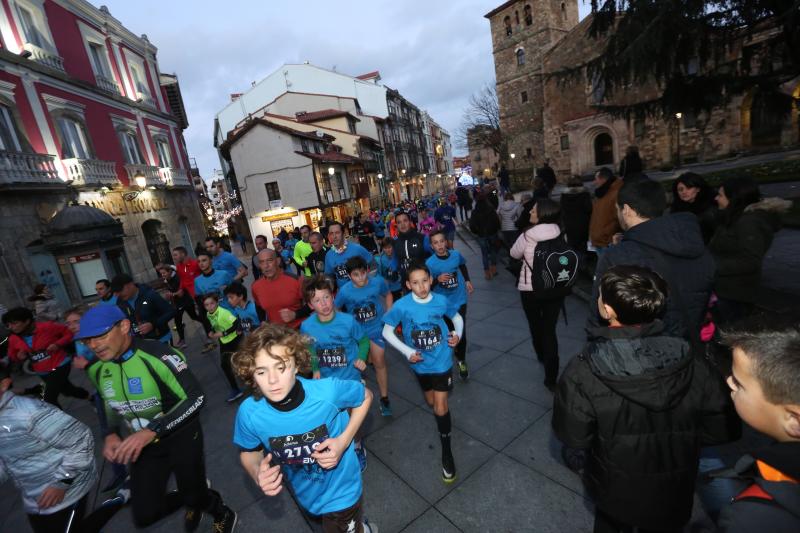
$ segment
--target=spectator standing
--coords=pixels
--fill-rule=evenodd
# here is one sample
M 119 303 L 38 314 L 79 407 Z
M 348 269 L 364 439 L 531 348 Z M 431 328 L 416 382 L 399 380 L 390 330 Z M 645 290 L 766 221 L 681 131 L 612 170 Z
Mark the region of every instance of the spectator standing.
M 481 250 L 482 258 L 485 275 L 485 279 L 490 280 L 497 274 L 496 264 L 497 262 L 496 252 L 494 241 L 500 228 L 500 221 L 495 211 L 489 202 L 485 195 L 481 195 L 471 216 L 469 223 L 470 231 L 476 235 Z
M 639 154 L 638 147 L 631 144 L 626 150 L 626 154 L 621 161 L 618 174 L 623 180 L 629 177 L 641 174 L 644 172 L 643 162 Z
M 497 211 L 500 221 L 500 229 L 502 233 L 504 243 L 509 250 L 516 240 L 518 233 L 516 222 L 522 212 L 522 207 L 519 203 L 515 201 L 512 193 L 506 192 L 502 201 L 499 205 Z
M 580 176 L 574 176 L 567 182 L 567 187 L 561 194 L 560 200 L 563 224 L 569 245 L 579 252 L 582 256 L 586 253 L 592 209 L 592 203 L 591 196 L 587 189 L 583 186 L 583 182 Z
M 247 254 L 247 240 L 244 235 L 245 234 L 239 233 L 236 238 L 236 239 L 240 246 L 243 254 Z
M 469 190 L 464 185 L 459 185 L 456 190 L 457 203 L 459 208 L 459 214 L 462 222 L 466 221 L 469 217 L 471 210 L 472 210 L 473 200 Z
M 700 175 L 688 172 L 678 177 L 673 183 L 672 191 L 673 197 L 671 208 L 671 213 L 684 212 L 691 212 L 698 218 L 704 241 L 707 245 L 713 235 L 716 223 L 717 209 L 715 198 L 715 194 L 713 190 Z
M 540 178 L 543 182 L 548 192 L 551 192 L 554 188 L 557 182 L 556 176 L 554 171 L 549 164 L 549 159 L 544 159 L 542 167 L 538 168 L 536 172 L 536 177 Z
M 498 173 L 498 178 L 500 189 L 500 193 L 502 194 L 511 193 L 510 184 L 510 175 L 505 165 L 506 164 L 502 164 Z
M 720 222 L 708 246 L 716 264 L 714 287 L 717 296 L 716 313 L 718 322 L 723 325 L 740 319 L 751 313 L 760 285 L 763 259 L 771 245 L 774 235 L 781 227 L 781 214 L 789 209 L 791 202 L 777 198 L 762 198 L 757 184 L 752 178 L 739 177 L 726 180 L 720 188 L 716 199 L 720 210 Z
M 61 306 L 51 293 L 49 287 L 45 284 L 37 284 L 34 288 L 34 294 L 28 300 L 34 303 L 34 312 L 38 321 L 50 321 L 55 322 L 60 320 L 62 312 Z
M 612 242 L 614 235 L 621 231 L 616 210 L 617 195 L 623 184 L 622 180 L 615 177 L 608 167 L 603 167 L 596 172 L 594 180 L 595 189 L 594 193 L 595 199 L 593 205 L 589 228 L 589 241 L 600 256 Z

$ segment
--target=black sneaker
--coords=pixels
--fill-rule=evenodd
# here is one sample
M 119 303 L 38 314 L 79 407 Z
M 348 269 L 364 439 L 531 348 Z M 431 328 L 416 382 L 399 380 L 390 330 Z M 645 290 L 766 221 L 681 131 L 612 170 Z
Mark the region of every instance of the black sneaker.
M 184 514 L 184 528 L 186 532 L 191 533 L 196 531 L 202 519 L 203 515 L 203 511 L 189 508 L 187 508 Z
M 232 533 L 235 529 L 238 518 L 237 513 L 223 504 L 223 510 L 222 514 L 214 519 L 212 533 Z
M 457 364 L 459 374 L 461 381 L 467 381 L 469 378 L 469 370 L 466 361 L 458 361 Z
M 444 454 L 442 458 L 442 478 L 444 482 L 449 484 L 454 482 L 456 479 L 456 470 L 453 458 L 451 454 Z

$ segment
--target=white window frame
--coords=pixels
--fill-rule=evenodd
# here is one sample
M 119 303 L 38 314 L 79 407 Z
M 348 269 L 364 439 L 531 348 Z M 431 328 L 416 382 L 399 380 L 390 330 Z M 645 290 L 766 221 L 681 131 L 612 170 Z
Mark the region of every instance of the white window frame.
M 104 35 L 82 22 L 78 20 L 78 26 L 83 38 L 84 46 L 90 63 L 95 76 L 100 76 L 116 84 L 119 82 L 116 79 L 110 58 L 110 53 Z M 100 64 L 98 64 L 96 59 L 92 52 L 92 46 L 96 46 L 100 48 L 102 53 L 99 58 Z
M 71 152 L 74 158 L 83 159 L 93 159 L 94 155 L 92 151 L 92 147 L 88 140 L 88 134 L 85 115 L 85 105 L 56 96 L 48 94 L 43 94 L 42 97 L 49 112 L 57 111 L 66 113 L 55 117 L 53 121 L 60 135 L 60 139 L 62 144 L 62 155 L 65 151 L 64 147 L 69 143 Z M 68 120 L 78 125 L 74 132 L 62 129 L 61 121 Z M 80 150 L 75 150 L 76 146 L 80 146 Z M 78 152 L 82 152 L 85 157 L 82 157 Z
M 58 54 L 44 8 L 44 0 L 14 0 L 12 14 L 20 31 L 20 35 L 24 38 L 25 42 L 51 52 L 56 55 Z M 27 21 L 23 21 L 22 10 L 26 11 L 31 15 L 34 28 L 42 38 L 44 42 L 39 44 L 29 40 L 25 28 L 27 25 Z
M 9 106 L 2 102 L 0 102 L 0 121 L 2 121 L 9 134 L 11 140 L 14 146 L 12 147 L 5 146 L 2 136 L 0 136 L 0 150 L 12 152 L 22 152 L 22 149 L 17 132 L 16 122 Z
M 65 157 L 65 159 L 94 159 L 86 137 L 85 124 L 81 121 L 72 116 L 66 115 L 56 117 L 55 121 L 60 134 L 62 145 L 62 155 L 72 157 Z M 73 125 L 72 129 L 65 127 L 67 125 Z M 69 150 L 69 154 L 67 154 L 67 146 Z
M 123 156 L 126 164 L 144 165 L 146 164 L 139 144 L 138 143 L 139 138 L 135 129 L 125 128 L 121 128 L 116 131 L 123 152 Z
M 168 139 L 164 136 L 156 136 L 152 138 L 156 149 L 156 154 L 160 168 L 174 168 L 173 160 Z M 166 161 L 166 164 L 162 164 Z

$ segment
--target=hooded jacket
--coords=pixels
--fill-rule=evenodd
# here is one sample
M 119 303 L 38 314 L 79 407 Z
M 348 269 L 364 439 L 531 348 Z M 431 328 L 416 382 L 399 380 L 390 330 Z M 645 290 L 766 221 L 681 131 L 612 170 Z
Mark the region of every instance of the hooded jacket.
M 563 191 L 560 198 L 562 217 L 567 240 L 571 246 L 580 251 L 586 251 L 586 245 L 589 235 L 589 227 L 592 211 L 592 205 L 591 196 L 585 187 L 570 187 Z
M 141 338 L 157 340 L 170 332 L 169 321 L 175 316 L 175 309 L 162 297 L 154 290 L 148 286 L 141 284 L 136 284 L 138 291 L 133 308 L 127 301 L 117 298 L 117 304 L 131 322 L 133 329 L 139 324 L 150 322 L 154 328 L 146 335 L 138 335 L 138 328 L 134 330 L 135 334 Z
M 75 504 L 92 488 L 98 478 L 94 456 L 94 437 L 87 426 L 52 405 L 32 398 L 18 396 L 7 390 L 0 398 L 0 485 L 10 478 L 21 492 L 25 512 L 29 514 L 52 514 Z M 39 509 L 37 501 L 44 490 L 51 486 L 67 490 L 61 503 L 45 509 Z
M 650 268 L 664 278 L 669 287 L 666 312 L 663 319 L 666 331 L 672 335 L 693 338 L 699 331 L 707 306 L 714 278 L 714 263 L 710 253 L 706 250 L 696 216 L 690 213 L 677 213 L 662 216 L 642 222 L 626 231 L 620 244 L 608 248 L 598 261 L 593 286 L 593 302 L 598 300 L 600 278 L 610 267 L 617 265 L 636 265 Z M 603 323 L 596 306 L 593 306 L 588 325 L 592 327 Z
M 509 253 L 512 258 L 523 260 L 517 285 L 518 291 L 533 291 L 530 268 L 533 264 L 536 246 L 540 242 L 554 239 L 560 235 L 560 227 L 556 224 L 538 224 L 529 228 L 518 237 L 511 249 Z
M 742 302 L 754 303 L 760 284 L 763 259 L 771 245 L 774 235 L 781 227 L 781 214 L 789 209 L 790 201 L 777 198 L 766 198 L 748 206 L 736 220 L 729 224 L 720 224 L 708 245 L 716 263 L 714 289 L 719 297 Z
M 595 247 L 604 247 L 609 245 L 612 241 L 613 235 L 621 231 L 616 211 L 616 202 L 619 191 L 623 184 L 623 180 L 614 178 L 595 190 L 595 199 L 590 220 L 589 235 L 590 240 Z
M 728 442 L 738 437 L 740 424 L 722 379 L 712 371 L 706 362 L 691 355 L 688 344 L 683 339 L 662 335 L 663 323 L 656 321 L 636 327 L 600 328 L 590 330 L 591 339 L 581 354 L 570 362 L 561 377 L 555 397 L 552 424 L 555 434 L 568 447 L 588 450 L 584 482 L 598 509 L 625 523 L 648 529 L 680 528 L 690 519 L 700 447 Z
M 497 213 L 500 219 L 500 227 L 501 231 L 517 231 L 516 221 L 522 211 L 522 206 L 518 202 L 511 200 L 503 200 L 500 204 L 497 210 Z
M 429 240 L 413 228 L 404 233 L 398 233 L 397 237 L 394 241 L 394 255 L 397 259 L 401 274 L 404 276 L 407 269 L 413 261 L 423 262 L 430 255 L 429 250 Z
M 726 533 L 743 533 L 755 531 L 768 531 L 772 533 L 795 533 L 800 531 L 800 442 L 778 442 L 741 458 L 732 471 L 733 475 L 724 475 L 720 477 L 732 477 L 742 482 L 746 487 L 733 500 L 732 504 L 723 509 L 719 521 L 719 531 Z

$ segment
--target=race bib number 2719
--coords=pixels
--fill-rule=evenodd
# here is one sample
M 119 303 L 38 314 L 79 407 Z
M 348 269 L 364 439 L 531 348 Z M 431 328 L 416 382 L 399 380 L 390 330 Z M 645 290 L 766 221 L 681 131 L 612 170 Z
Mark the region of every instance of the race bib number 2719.
M 329 435 L 327 425 L 323 424 L 315 429 L 303 433 L 269 438 L 269 445 L 274 459 L 278 464 L 293 465 L 302 465 L 316 463 L 315 459 L 311 456 L 321 443 L 327 439 Z

